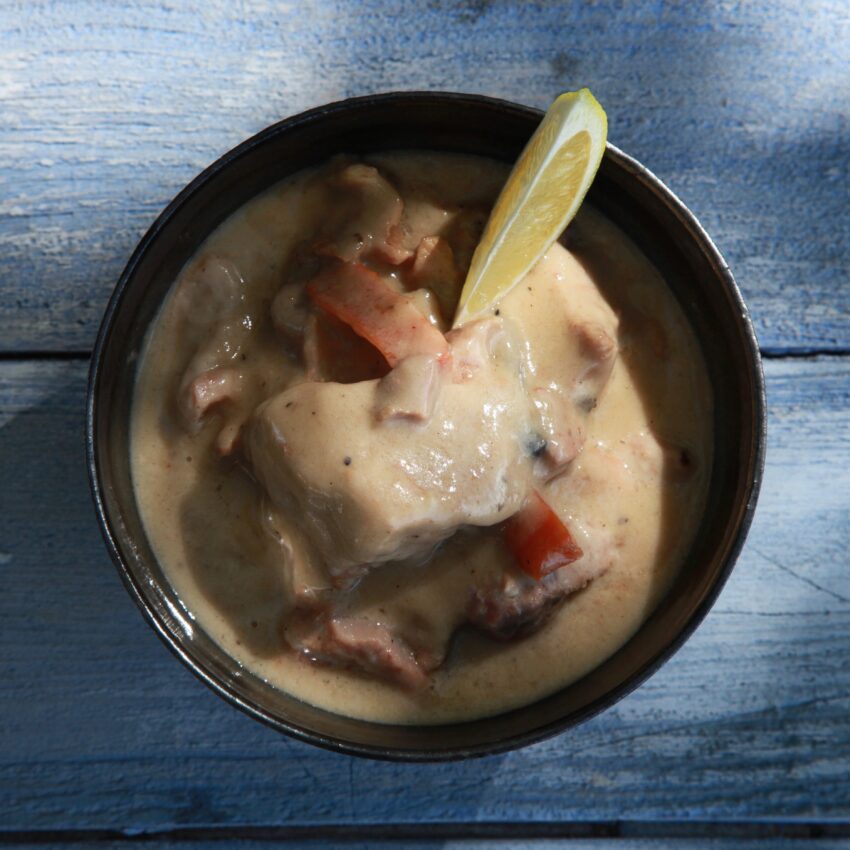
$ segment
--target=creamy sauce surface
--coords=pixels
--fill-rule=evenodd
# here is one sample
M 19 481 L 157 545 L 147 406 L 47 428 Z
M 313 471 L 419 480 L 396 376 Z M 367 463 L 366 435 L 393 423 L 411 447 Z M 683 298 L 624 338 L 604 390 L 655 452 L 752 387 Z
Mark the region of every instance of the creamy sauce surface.
M 562 401 L 561 374 L 581 368 L 582 357 L 608 358 L 590 328 L 609 328 L 617 345 L 603 380 L 588 367 L 572 389 L 580 409 L 573 428 L 550 431 L 547 451 L 560 450 L 565 469 L 537 486 L 595 565 L 586 587 L 567 596 L 541 628 L 526 636 L 500 641 L 458 623 L 459 609 L 448 601 L 463 598 L 469 582 L 516 570 L 496 526 L 465 526 L 443 541 L 435 538 L 427 556 L 379 565 L 356 585 L 345 603 L 346 613 L 389 624 L 425 647 L 448 647 L 446 658 L 418 689 L 310 659 L 284 640 L 294 592 L 321 597 L 329 585 L 303 521 L 232 444 L 246 433 L 242 420 L 213 412 L 187 428 L 192 412 L 180 408 L 187 376 L 228 364 L 237 370 L 246 412 L 277 396 L 282 413 L 290 393 L 307 393 L 305 366 L 287 328 L 298 307 L 281 296 L 282 286 L 300 282 L 299 245 L 328 215 L 328 196 L 315 190 L 317 175 L 308 171 L 283 182 L 244 206 L 215 231 L 181 273 L 149 335 L 137 380 L 132 416 L 131 461 L 136 495 L 152 548 L 190 616 L 241 664 L 283 691 L 334 712 L 389 723 L 440 723 L 491 715 L 534 701 L 585 675 L 621 647 L 654 609 L 677 574 L 700 521 L 711 467 L 711 393 L 701 353 L 681 310 L 654 267 L 616 227 L 586 204 L 564 238 L 495 309 L 492 320 L 504 348 L 499 409 L 515 431 L 523 430 L 509 377 L 520 372 L 536 403 L 529 428 L 546 432 L 546 418 Z M 503 165 L 480 158 L 401 151 L 369 158 L 403 198 L 407 234 L 450 233 L 456 262 L 465 270 L 483 221 L 508 171 Z M 296 432 L 322 444 L 331 474 L 353 477 L 366 442 L 325 446 L 323 426 L 304 423 Z M 467 404 L 486 410 L 488 388 L 471 381 L 462 392 L 441 391 L 431 417 L 457 423 Z M 245 281 L 221 312 L 216 290 L 231 287 L 236 276 Z M 350 384 L 352 399 L 372 398 L 376 382 Z M 336 399 L 326 403 L 355 423 L 359 414 Z M 405 424 L 391 425 L 389 440 L 410 441 Z M 508 485 L 501 508 L 513 497 Z M 539 474 L 529 461 L 525 475 Z M 269 413 L 267 431 L 278 427 Z

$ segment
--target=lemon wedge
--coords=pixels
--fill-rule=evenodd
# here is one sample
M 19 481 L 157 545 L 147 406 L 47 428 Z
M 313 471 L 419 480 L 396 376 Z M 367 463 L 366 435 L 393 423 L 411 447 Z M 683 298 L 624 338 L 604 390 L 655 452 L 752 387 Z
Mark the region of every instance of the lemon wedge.
M 454 328 L 481 315 L 504 296 L 520 281 L 560 235 L 576 214 L 597 172 L 605 150 L 607 134 L 607 116 L 588 88 L 563 94 L 555 100 L 521 154 L 496 201 L 472 260 L 461 294 L 453 323 Z

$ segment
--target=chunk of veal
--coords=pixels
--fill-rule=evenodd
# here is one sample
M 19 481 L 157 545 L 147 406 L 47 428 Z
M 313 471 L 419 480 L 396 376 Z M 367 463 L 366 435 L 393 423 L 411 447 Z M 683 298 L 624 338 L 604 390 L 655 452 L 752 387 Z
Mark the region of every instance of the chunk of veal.
M 356 617 L 339 617 L 328 614 L 320 617 L 294 617 L 283 628 L 283 638 L 291 647 L 311 660 L 335 666 L 361 669 L 369 674 L 394 681 L 410 689 L 423 688 L 428 682 L 429 667 L 425 659 L 419 658 L 402 637 L 382 623 Z
M 499 306 L 500 313 L 514 321 L 522 341 L 523 364 L 528 394 L 535 409 L 536 430 L 541 438 L 537 470 L 540 477 L 547 481 L 562 473 L 581 450 L 585 439 L 585 423 L 607 383 L 618 354 L 617 336 L 618 319 L 579 262 L 557 243 L 535 266 L 520 285 L 505 297 Z
M 218 326 L 221 322 L 240 317 L 246 313 L 245 281 L 233 261 L 222 255 L 210 253 L 203 255 L 192 263 L 183 276 L 179 287 L 175 293 L 173 310 L 181 317 L 184 332 L 195 331 L 194 337 L 208 333 L 209 326 Z
M 346 324 L 378 349 L 392 367 L 407 357 L 420 354 L 443 356 L 448 353 L 448 344 L 442 332 L 428 320 L 410 297 L 397 291 L 377 274 L 359 263 L 336 263 L 326 267 L 307 283 L 307 293 L 316 305 Z
M 303 342 L 310 306 L 302 281 L 285 283 L 280 289 L 272 302 L 270 312 L 272 323 L 275 329 L 290 343 L 297 344 Z
M 421 241 L 416 251 L 414 261 L 407 277 L 409 284 L 417 288 L 425 288 L 435 293 L 442 315 L 450 320 L 454 314 L 463 282 L 462 275 L 455 261 L 451 247 L 446 239 L 439 236 L 426 236 Z
M 299 516 L 337 585 L 343 585 L 364 575 L 373 565 L 392 560 L 428 557 L 433 547 L 463 525 L 491 526 L 509 517 L 523 505 L 532 482 L 532 466 L 519 435 L 529 433 L 528 411 L 515 354 L 497 318 L 469 324 L 447 338 L 451 352 L 457 351 L 464 371 L 450 374 L 443 380 L 428 419 L 412 416 L 378 419 L 373 412 L 386 404 L 378 380 L 350 384 L 307 382 L 291 387 L 261 405 L 248 424 L 245 445 L 255 475 L 278 507 Z M 422 381 L 421 371 L 413 369 L 409 380 Z
M 226 257 L 211 254 L 204 256 L 190 267 L 175 294 L 175 312 L 180 318 L 180 330 L 185 339 L 193 344 L 193 353 L 185 367 L 177 391 L 177 411 L 183 427 L 191 434 L 199 433 L 212 412 L 221 414 L 222 428 L 215 445 L 220 454 L 230 454 L 235 447 L 239 426 L 248 413 L 239 409 L 246 390 L 245 374 L 237 365 L 254 323 L 246 304 L 245 282 L 235 264 Z M 208 329 L 211 325 L 216 329 L 211 335 Z
M 367 255 L 394 265 L 405 262 L 413 253 L 402 245 L 402 234 L 399 227 L 404 207 L 402 200 L 397 191 L 373 166 L 357 163 L 344 167 L 327 179 L 324 190 L 328 192 L 328 201 L 322 208 L 328 211 L 321 225 L 316 245 L 317 253 L 335 257 L 343 261 L 353 261 Z
M 195 434 L 200 430 L 207 415 L 212 409 L 237 400 L 243 392 L 244 376 L 240 370 L 232 367 L 217 367 L 205 370 L 185 384 L 178 398 L 179 409 L 184 426 L 189 433 Z
M 503 572 L 494 583 L 477 585 L 470 596 L 466 611 L 467 622 L 496 639 L 507 640 L 532 633 L 541 627 L 567 597 L 578 591 L 607 571 L 614 559 L 614 551 L 607 544 L 607 536 L 604 529 L 595 529 L 600 532 L 593 548 L 576 561 L 554 571 L 538 580 L 518 569 Z
M 426 288 L 416 288 L 405 293 L 406 296 L 412 303 L 434 327 L 443 332 L 448 329 L 448 324 L 445 319 L 445 315 L 434 292 Z
M 406 419 L 414 421 L 423 422 L 431 417 L 436 401 L 441 381 L 441 371 L 438 359 L 432 355 L 414 355 L 404 359 L 378 383 L 376 388 L 374 413 L 377 421 L 381 422 L 391 419 Z

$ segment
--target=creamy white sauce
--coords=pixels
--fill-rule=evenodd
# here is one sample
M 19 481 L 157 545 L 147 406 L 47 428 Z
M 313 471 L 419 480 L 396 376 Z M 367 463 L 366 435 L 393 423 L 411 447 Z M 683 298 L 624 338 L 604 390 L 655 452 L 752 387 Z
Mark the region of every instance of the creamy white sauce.
M 609 322 L 616 313 L 619 350 L 610 378 L 583 423 L 584 446 L 565 472 L 543 487 L 546 497 L 587 551 L 610 560 L 610 569 L 564 602 L 542 630 L 517 641 L 501 643 L 466 629 L 458 634 L 443 665 L 432 674 L 429 687 L 415 691 L 357 672 L 311 662 L 289 649 L 280 636 L 294 577 L 285 565 L 277 535 L 294 551 L 306 546 L 297 520 L 273 509 L 239 453 L 221 460 L 213 449 L 222 424 L 215 415 L 194 435 L 181 424 L 175 399 L 186 368 L 222 322 L 207 298 L 192 311 L 180 302 L 199 289 L 188 285 L 208 257 L 227 258 L 248 284 L 230 319 L 246 332 L 230 330 L 224 357 L 253 376 L 249 395 L 252 405 L 303 379 L 303 368 L 268 320 L 271 303 L 282 286 L 291 250 L 304 236 L 304 222 L 321 214 L 310 205 L 310 173 L 293 177 L 246 205 L 214 232 L 183 271 L 149 335 L 136 386 L 132 423 L 131 458 L 135 489 L 146 530 L 159 561 L 190 616 L 234 658 L 268 682 L 308 702 L 343 714 L 391 723 L 438 723 L 494 714 L 531 702 L 583 676 L 623 645 L 657 605 L 677 573 L 700 520 L 711 466 L 711 395 L 703 361 L 693 333 L 657 271 L 621 232 L 594 210 L 586 206 L 569 229 L 570 252 L 557 245 L 498 307 L 504 322 L 539 340 L 525 365 L 541 386 L 557 383 L 557 363 L 571 359 L 571 336 L 553 333 L 553 305 L 566 292 L 563 309 Z M 351 605 L 380 619 L 389 604 L 409 615 L 428 611 L 429 628 L 440 634 L 454 630 L 449 599 L 463 594 L 471 573 L 507 570 L 512 562 L 495 529 L 463 530 L 441 545 L 428 561 L 400 572 L 389 564 L 360 585 Z M 487 210 L 506 175 L 506 167 L 480 158 L 399 152 L 370 158 L 398 187 L 410 216 L 424 232 L 436 232 L 446 221 L 432 202 Z M 297 579 L 320 587 L 328 581 L 319 568 Z M 685 449 L 689 468 L 683 471 L 675 461 Z

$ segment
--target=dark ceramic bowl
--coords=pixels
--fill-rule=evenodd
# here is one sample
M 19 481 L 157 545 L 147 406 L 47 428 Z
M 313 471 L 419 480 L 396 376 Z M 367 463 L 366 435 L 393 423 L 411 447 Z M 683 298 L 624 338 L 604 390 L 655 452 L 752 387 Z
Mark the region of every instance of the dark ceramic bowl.
M 277 691 L 240 666 L 182 613 L 181 605 L 153 555 L 139 515 L 130 475 L 128 424 L 136 369 L 145 335 L 177 273 L 213 229 L 240 206 L 278 180 L 340 152 L 367 153 L 388 149 L 422 148 L 478 154 L 513 163 L 543 115 L 537 110 L 484 97 L 439 93 L 399 93 L 355 99 L 319 108 L 276 124 L 235 148 L 197 177 L 169 205 L 141 241 L 120 278 L 108 306 L 92 357 L 87 412 L 88 465 L 97 513 L 108 548 L 131 595 L 164 642 L 207 685 L 247 713 L 296 738 L 339 751 L 366 756 L 407 760 L 457 759 L 496 753 L 540 740 L 571 727 L 610 706 L 642 682 L 679 648 L 706 614 L 731 571 L 751 521 L 762 474 L 765 431 L 763 379 L 756 339 L 743 300 L 724 260 L 691 213 L 655 176 L 610 144 L 587 200 L 628 234 L 659 269 L 691 321 L 706 358 L 715 396 L 715 450 L 709 498 L 703 521 L 681 574 L 661 605 L 622 649 L 583 679 L 538 702 L 498 716 L 460 724 L 419 727 L 375 724 L 331 714 Z

